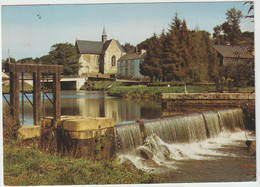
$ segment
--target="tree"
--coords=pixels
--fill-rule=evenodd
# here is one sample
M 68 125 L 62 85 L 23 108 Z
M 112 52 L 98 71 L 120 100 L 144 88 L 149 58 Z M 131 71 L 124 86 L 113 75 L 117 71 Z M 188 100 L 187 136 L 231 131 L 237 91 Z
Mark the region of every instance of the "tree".
M 213 28 L 214 31 L 213 36 L 214 40 L 215 38 L 215 42 L 213 43 L 220 45 L 224 45 L 225 44 L 224 37 L 225 36 L 221 35 L 222 29 L 222 25 L 217 25 L 217 26 Z
M 243 15 L 241 11 L 234 8 L 232 8 L 226 12 L 226 19 L 227 21 L 220 25 L 217 25 L 217 26 L 213 28 L 214 32 L 213 37 L 218 41 L 215 43 L 222 44 L 223 44 L 223 40 L 222 40 L 223 38 L 225 42 L 229 41 L 231 45 L 238 44 L 240 43 L 242 34 L 241 35 L 240 24 L 241 20 L 243 17 Z M 223 32 L 224 36 L 224 38 L 222 37 L 221 32 Z
M 67 75 L 77 75 L 80 67 L 81 67 L 79 61 L 79 54 L 78 54 L 75 46 L 71 44 L 67 43 L 58 43 L 60 44 L 56 44 L 51 47 L 51 51 L 49 53 L 49 57 L 41 57 L 44 59 L 45 58 L 49 59 L 45 63 L 49 64 L 58 65 L 64 65 L 64 74 Z
M 6 60 L 2 60 L 2 67 L 5 67 L 7 63 L 8 65 L 9 61 L 9 58 L 6 58 Z M 15 59 L 11 57 L 10 58 L 10 63 L 17 63 Z
M 126 53 L 131 52 L 137 52 L 136 49 L 136 47 L 135 46 L 130 44 L 131 43 L 126 43 L 123 45 L 122 46 Z
M 147 54 L 144 60 L 145 61 L 140 64 L 140 72 L 142 75 L 149 76 L 151 83 L 155 77 L 155 81 L 158 80 L 160 80 L 162 76 L 161 67 L 161 48 L 157 46 L 160 42 L 158 37 L 157 37 L 155 33 L 152 38 L 149 40 L 149 44 L 147 50 Z
M 26 58 L 24 58 L 17 61 L 17 63 L 28 64 L 33 64 L 36 62 L 30 57 Z
M 210 33 L 203 31 L 192 31 L 188 29 L 185 20 L 181 21 L 176 14 L 172 21 L 169 25 L 170 29 L 166 33 L 162 31 L 161 35 L 157 36 L 154 33 L 154 36 L 145 40 L 145 41 L 140 43 L 139 46 L 143 46 L 147 51 L 147 53 L 144 62 L 140 65 L 141 75 L 149 76 L 151 81 L 156 80 L 168 81 L 172 81 L 199 82 L 203 80 L 214 80 L 218 75 L 217 62 L 216 53 L 213 48 L 213 44 L 210 38 Z

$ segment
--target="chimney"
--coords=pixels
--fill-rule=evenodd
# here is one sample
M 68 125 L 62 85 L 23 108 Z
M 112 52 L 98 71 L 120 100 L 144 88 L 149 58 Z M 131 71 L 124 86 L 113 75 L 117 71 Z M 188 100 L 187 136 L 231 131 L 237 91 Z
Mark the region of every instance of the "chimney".
M 145 49 L 141 49 L 141 54 L 147 53 L 146 52 L 146 50 Z

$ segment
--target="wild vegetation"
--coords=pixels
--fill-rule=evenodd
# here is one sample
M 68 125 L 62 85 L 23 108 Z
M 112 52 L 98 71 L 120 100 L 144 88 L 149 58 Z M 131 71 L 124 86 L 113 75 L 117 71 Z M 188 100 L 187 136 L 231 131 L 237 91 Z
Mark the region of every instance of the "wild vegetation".
M 33 148 L 19 148 L 9 145 L 4 147 L 4 184 L 13 186 L 26 185 L 75 185 L 98 184 L 125 184 L 148 183 L 160 183 L 163 177 L 153 174 L 149 174 L 137 169 L 130 170 L 125 166 L 119 163 L 118 160 L 97 161 L 92 161 L 81 158 L 82 159 L 67 158 L 63 158 L 58 155 L 52 155 L 41 152 Z

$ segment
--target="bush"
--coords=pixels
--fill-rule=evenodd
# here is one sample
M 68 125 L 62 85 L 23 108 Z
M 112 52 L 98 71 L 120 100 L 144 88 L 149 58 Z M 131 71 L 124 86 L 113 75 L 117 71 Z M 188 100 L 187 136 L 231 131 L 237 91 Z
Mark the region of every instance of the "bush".
M 10 114 L 10 109 L 6 108 L 4 108 L 3 111 L 3 137 L 4 143 L 8 143 L 12 141 L 16 141 L 18 136 L 18 131 L 20 127 L 20 123 L 15 122 Z

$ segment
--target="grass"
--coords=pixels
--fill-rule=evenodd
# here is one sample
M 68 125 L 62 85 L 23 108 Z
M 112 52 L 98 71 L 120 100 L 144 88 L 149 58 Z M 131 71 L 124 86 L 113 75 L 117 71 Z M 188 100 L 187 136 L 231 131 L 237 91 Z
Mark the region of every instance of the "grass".
M 56 155 L 49 155 L 32 148 L 26 149 L 21 149 L 13 147 L 10 145 L 4 145 L 4 184 L 7 185 L 73 185 L 96 184 L 128 184 L 151 183 L 159 183 L 162 179 L 157 175 L 153 174 L 149 174 L 137 169 L 130 171 L 116 160 L 100 161 L 92 161 L 84 159 L 62 158 Z
M 115 83 L 112 87 L 108 89 L 107 94 L 111 96 L 125 97 L 142 98 L 160 98 L 162 92 L 163 93 L 184 93 L 185 89 L 184 86 L 161 87 L 148 87 L 143 85 L 133 86 L 124 86 L 122 82 L 120 83 Z M 200 93 L 215 92 L 216 88 L 212 85 L 200 85 L 202 86 L 194 85 L 187 85 L 186 89 L 188 93 Z M 251 92 L 256 88 L 252 87 L 242 87 L 238 88 L 234 88 L 235 92 Z M 225 86 L 224 91 L 225 91 L 229 90 Z
M 24 83 L 24 91 L 27 92 L 31 92 L 33 90 L 33 86 L 32 86 L 29 84 L 25 82 Z M 2 92 L 5 93 L 9 93 L 9 89 L 10 87 L 9 83 L 7 84 L 2 85 Z M 22 84 L 20 81 L 19 86 L 20 92 L 22 89 Z
M 86 84 L 81 87 L 81 90 L 104 90 L 108 88 L 108 87 L 114 83 L 113 81 L 88 81 Z

